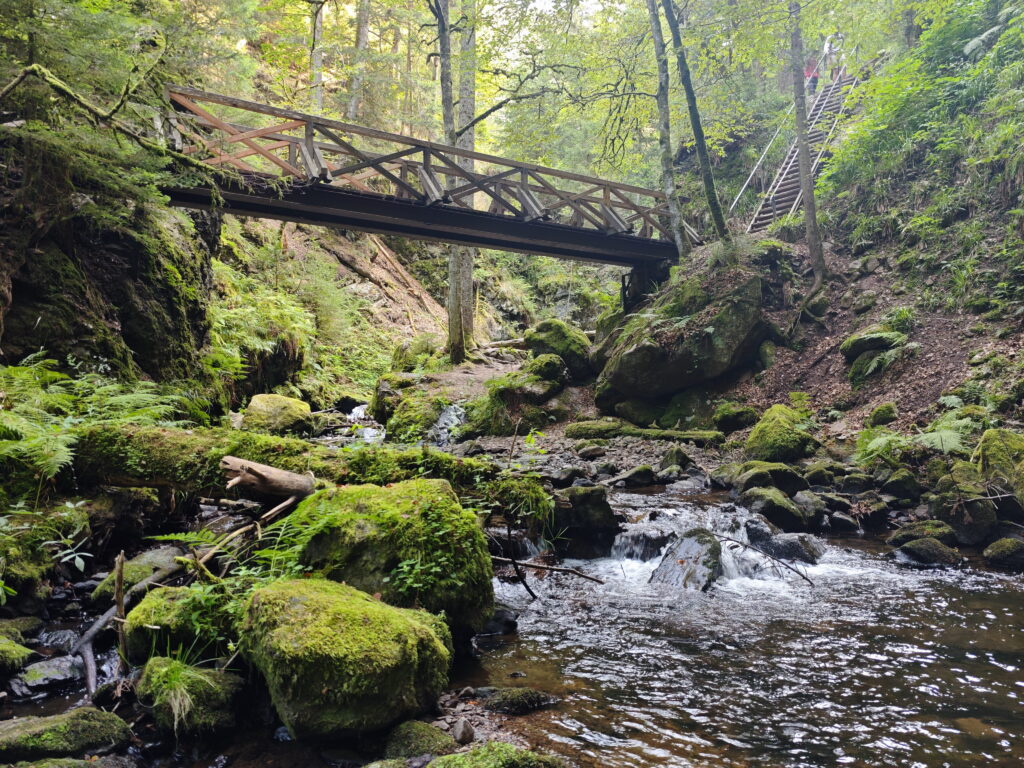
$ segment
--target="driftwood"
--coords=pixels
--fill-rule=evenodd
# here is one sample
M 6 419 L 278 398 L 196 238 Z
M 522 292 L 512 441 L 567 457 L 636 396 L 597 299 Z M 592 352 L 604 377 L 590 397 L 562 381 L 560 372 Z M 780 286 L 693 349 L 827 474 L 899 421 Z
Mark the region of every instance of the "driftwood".
M 499 563 L 517 565 L 522 567 L 570 574 L 600 584 L 604 584 L 604 581 L 595 577 L 583 573 L 575 569 L 562 567 L 516 561 L 510 558 L 492 556 L 492 560 Z
M 220 466 L 228 480 L 226 485 L 227 489 L 235 488 L 265 496 L 292 498 L 304 498 L 314 491 L 314 478 L 311 473 L 301 474 L 231 456 L 224 456 L 220 462 Z

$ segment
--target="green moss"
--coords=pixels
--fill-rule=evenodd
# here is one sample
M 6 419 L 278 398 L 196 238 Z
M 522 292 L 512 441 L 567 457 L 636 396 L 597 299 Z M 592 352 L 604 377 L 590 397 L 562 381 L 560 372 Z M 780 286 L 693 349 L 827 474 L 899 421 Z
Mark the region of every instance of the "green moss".
M 436 336 L 428 333 L 419 335 L 408 341 L 399 344 L 394 350 L 391 360 L 391 370 L 398 372 L 417 372 L 429 367 L 436 367 L 432 363 L 440 357 L 440 346 Z
M 744 492 L 740 497 L 739 502 L 751 509 L 754 513 L 763 515 L 770 522 L 786 531 L 802 531 L 812 529 L 817 522 L 813 514 L 805 511 L 799 507 L 780 490 L 773 487 L 754 487 Z
M 907 338 L 905 334 L 887 329 L 882 326 L 874 326 L 851 335 L 840 344 L 840 351 L 849 363 L 866 352 L 887 350 L 894 349 L 906 343 Z
M 975 466 L 965 461 L 956 461 L 948 473 L 939 479 L 929 506 L 932 517 L 949 523 L 955 531 L 957 541 L 962 544 L 975 545 L 987 540 L 997 521 L 995 506 L 987 497 L 987 493 L 984 478 Z
M 509 744 L 498 742 L 492 742 L 463 753 L 440 757 L 430 763 L 431 768 L 566 768 L 562 760 L 519 749 Z
M 563 390 L 564 379 L 548 380 L 532 372 L 529 365 L 525 369 L 494 378 L 486 382 L 487 394 L 471 401 L 467 406 L 467 420 L 460 433 L 464 436 L 528 434 L 531 430 L 546 427 L 551 423 L 554 408 L 550 406 L 541 407 Z
M 552 354 L 562 358 L 574 381 L 583 381 L 593 376 L 589 358 L 590 341 L 583 332 L 561 320 L 551 319 L 543 321 L 533 328 L 527 330 L 524 336 L 525 346 L 536 356 Z
M 781 462 L 749 461 L 741 465 L 733 482 L 742 491 L 755 487 L 776 487 L 791 497 L 801 490 L 807 490 L 809 483 L 796 470 Z
M 259 394 L 252 397 L 244 412 L 242 425 L 244 429 L 275 434 L 293 433 L 307 431 L 311 424 L 311 410 L 308 404 L 298 399 L 275 394 Z
M 29 716 L 0 721 L 0 760 L 10 761 L 79 755 L 89 751 L 115 750 L 127 745 L 132 735 L 127 724 L 116 715 L 100 711 L 91 707 L 81 707 L 61 714 L 47 717 L 37 717 Z
M 757 410 L 749 406 L 732 402 L 723 402 L 716 407 L 712 418 L 715 425 L 718 429 L 727 434 L 750 426 L 757 422 L 758 418 Z
M 914 561 L 925 564 L 944 565 L 956 565 L 960 563 L 962 558 L 957 551 L 947 546 L 935 538 L 924 537 L 910 540 L 900 546 L 896 551 L 905 555 Z
M 410 758 L 426 755 L 445 755 L 454 752 L 458 746 L 451 736 L 438 728 L 421 721 L 411 720 L 398 725 L 388 735 L 384 751 L 385 759 Z
M 983 556 L 992 566 L 1020 572 L 1024 570 L 1024 542 L 1019 539 L 1005 537 L 997 540 L 984 549 Z
M 896 405 L 891 402 L 887 402 L 880 405 L 872 410 L 865 423 L 869 427 L 881 426 L 891 423 L 897 419 L 898 415 Z
M 768 461 L 790 461 L 802 458 L 810 454 L 817 446 L 817 440 L 806 431 L 802 424 L 803 420 L 799 412 L 783 404 L 776 404 L 768 409 L 754 428 L 745 444 L 745 452 L 752 458 Z
M 474 514 L 463 511 L 449 484 L 442 480 L 409 480 L 385 488 L 369 485 L 349 486 L 321 491 L 303 501 L 282 525 L 293 540 L 300 562 L 324 577 L 344 582 L 370 593 L 380 593 L 386 602 L 406 607 L 419 606 L 435 613 L 443 612 L 455 630 L 480 630 L 493 610 L 492 570 L 486 542 Z
M 124 625 L 128 658 L 134 663 L 140 664 L 155 655 L 169 655 L 181 649 L 208 654 L 215 653 L 219 650 L 219 642 L 228 619 L 211 613 L 210 605 L 197 605 L 197 593 L 188 587 L 159 587 L 148 592 L 138 604 L 128 614 Z
M 544 380 L 563 384 L 567 382 L 569 377 L 569 372 L 563 360 L 555 354 L 541 354 L 527 362 L 523 367 L 524 372 Z
M 220 670 L 198 668 L 169 657 L 153 657 L 147 662 L 136 689 L 141 699 L 152 707 L 154 718 L 161 729 L 178 735 L 210 732 L 233 727 L 235 723 L 234 706 L 244 682 L 239 676 Z
M 886 539 L 886 543 L 892 546 L 897 547 L 909 541 L 920 538 L 933 538 L 947 545 L 955 543 L 955 533 L 951 526 L 944 521 L 932 520 L 925 520 L 904 525 Z
M 971 459 L 985 479 L 1004 483 L 1017 493 L 1024 493 L 1024 439 L 1024 435 L 1004 429 L 988 429 L 982 435 Z
M 33 651 L 21 645 L 16 641 L 6 637 L 0 636 L 0 676 L 9 677 L 18 672 L 32 655 Z
M 135 585 L 151 576 L 158 571 L 173 566 L 176 558 L 184 554 L 178 547 L 169 546 L 147 551 L 127 561 L 124 567 L 124 587 L 126 591 Z M 112 571 L 93 591 L 91 597 L 92 601 L 105 601 L 113 599 L 116 579 L 116 573 Z
M 620 436 L 645 438 L 655 440 L 667 440 L 679 442 L 692 442 L 699 446 L 719 444 L 725 439 L 721 432 L 706 430 L 697 430 L 685 431 L 665 429 L 649 429 L 637 427 L 617 419 L 607 418 L 603 419 L 577 422 L 569 425 L 565 431 L 565 436 L 570 439 L 609 439 Z
M 450 404 L 449 398 L 421 387 L 420 389 L 404 389 L 391 416 L 386 423 L 387 437 L 390 441 L 402 443 L 415 443 L 424 440 L 432 426 L 437 422 L 446 406 Z
M 39 631 L 43 625 L 43 620 L 35 616 L 25 616 L 11 619 L 0 619 L 0 637 L 5 637 L 17 643 L 23 643 L 26 637 L 33 635 Z
M 459 458 L 428 448 L 406 449 L 378 446 L 362 446 L 339 450 L 314 445 L 306 441 L 227 429 L 198 429 L 190 431 L 155 427 L 99 426 L 82 430 L 75 464 L 78 481 L 84 485 L 101 484 L 111 476 L 145 485 L 159 479 L 163 484 L 199 495 L 224 493 L 224 478 L 219 463 L 225 454 L 299 473 L 312 472 L 317 479 L 336 484 L 357 483 L 386 484 L 423 476 L 446 478 L 458 489 L 473 488 L 481 481 L 497 475 L 497 468 L 488 462 Z
M 278 715 L 293 735 L 329 737 L 380 729 L 435 706 L 437 697 L 447 683 L 451 654 L 450 636 L 444 622 L 428 613 L 391 607 L 352 587 L 318 579 L 280 581 L 255 591 L 249 600 L 243 632 L 248 657 L 263 674 Z
M 507 519 L 522 521 L 536 521 L 544 525 L 551 517 L 554 502 L 551 496 L 545 489 L 540 480 L 534 477 L 518 477 L 505 475 L 495 480 L 487 482 L 481 487 L 478 499 L 480 505 L 499 513 Z

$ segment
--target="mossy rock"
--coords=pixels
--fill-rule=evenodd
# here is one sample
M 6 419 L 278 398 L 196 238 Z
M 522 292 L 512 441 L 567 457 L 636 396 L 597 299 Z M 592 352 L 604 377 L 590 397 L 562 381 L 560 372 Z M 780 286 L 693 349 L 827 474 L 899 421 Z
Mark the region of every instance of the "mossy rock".
M 899 499 L 917 500 L 921 494 L 921 487 L 914 473 L 905 468 L 899 468 L 893 472 L 883 484 L 880 489 L 882 493 L 891 495 Z
M 344 486 L 320 491 L 305 499 L 283 524 L 302 564 L 323 577 L 346 583 L 371 594 L 380 593 L 384 602 L 404 607 L 418 606 L 445 616 L 456 634 L 480 630 L 493 612 L 492 568 L 486 540 L 474 514 L 463 510 L 450 485 L 445 480 L 409 480 L 386 487 L 367 485 Z
M 27 637 L 34 635 L 43 627 L 43 620 L 35 616 L 23 616 L 11 619 L 0 619 L 0 637 L 5 637 L 17 643 L 23 643 Z
M 124 625 L 128 658 L 132 663 L 141 664 L 151 656 L 168 655 L 180 648 L 190 649 L 196 652 L 215 655 L 221 650 L 219 640 L 228 621 L 226 617 L 213 615 L 207 611 L 201 618 L 203 623 L 197 626 L 196 609 L 190 599 L 195 594 L 189 587 L 160 587 L 149 591 L 127 615 Z
M 886 539 L 886 543 L 891 546 L 898 547 L 910 541 L 921 538 L 933 538 L 948 546 L 956 543 L 956 537 L 953 529 L 947 522 L 936 520 L 925 520 L 907 524 L 901 527 Z
M 347 585 L 320 579 L 278 581 L 253 592 L 247 604 L 242 634 L 246 639 L 247 656 L 263 675 L 279 717 L 293 736 L 335 738 L 384 728 L 432 708 L 447 683 L 452 652 L 450 634 L 443 620 L 426 612 L 393 607 Z
M 695 275 L 682 282 L 672 282 L 657 294 L 648 313 L 633 316 L 619 333 L 608 355 L 608 360 L 599 379 L 623 395 L 652 399 L 663 398 L 706 383 L 735 369 L 753 363 L 759 345 L 767 335 L 768 327 L 762 316 L 762 279 L 756 271 L 740 268 L 732 268 L 712 278 L 707 274 Z M 672 320 L 663 334 L 651 335 L 649 313 Z
M 887 402 L 880 405 L 872 410 L 865 422 L 866 427 L 874 427 L 889 424 L 897 420 L 898 416 L 896 405 L 891 402 Z
M 411 388 L 402 390 L 396 406 L 385 424 L 388 441 L 409 444 L 421 442 L 427 437 L 430 430 L 437 422 L 446 406 L 450 404 L 449 398 L 425 388 Z
M 521 716 L 553 704 L 557 702 L 556 698 L 541 691 L 527 687 L 501 687 L 488 694 L 484 702 L 484 708 L 490 711 L 508 715 Z
M 792 497 L 798 492 L 809 488 L 809 482 L 793 468 L 780 462 L 748 461 L 740 466 L 734 482 L 741 492 L 754 487 L 774 487 L 780 489 L 787 495 Z
M 0 721 L 0 761 L 37 760 L 42 758 L 80 756 L 87 752 L 103 752 L 119 749 L 127 745 L 131 738 L 131 731 L 126 723 L 117 716 L 91 707 L 82 707 L 57 715 L 43 717 L 27 716 Z
M 761 514 L 770 522 L 785 531 L 796 532 L 811 530 L 819 527 L 820 523 L 813 515 L 796 504 L 780 490 L 776 488 L 752 488 L 740 495 L 739 502 L 756 514 Z
M 777 404 L 770 407 L 762 416 L 750 434 L 745 444 L 745 452 L 751 458 L 764 461 L 779 462 L 792 461 L 806 457 L 818 447 L 818 441 L 802 426 L 803 418 L 797 411 L 783 404 Z
M 124 588 L 126 592 L 136 584 L 148 578 L 158 571 L 173 566 L 177 557 L 183 556 L 184 552 L 176 546 L 166 546 L 146 551 L 126 561 L 124 567 Z M 92 592 L 91 597 L 92 601 L 112 601 L 114 597 L 116 574 L 113 570 Z
M 840 346 L 840 352 L 848 362 L 852 362 L 866 352 L 890 350 L 901 346 L 906 343 L 907 338 L 905 334 L 887 329 L 882 326 L 873 326 L 853 334 L 846 338 Z
M 828 487 L 832 485 L 835 480 L 835 474 L 826 463 L 819 462 L 810 465 L 805 469 L 804 478 L 810 486 L 817 486 Z
M 541 379 L 563 385 L 569 381 L 570 373 L 563 359 L 555 354 L 542 354 L 529 360 L 522 368 L 525 373 L 535 376 Z
M 501 435 L 524 434 L 533 429 L 543 428 L 559 418 L 557 406 L 542 407 L 564 389 L 563 381 L 545 379 L 524 369 L 486 381 L 487 394 L 470 401 L 467 405 L 467 420 L 460 432 L 461 437 L 474 437 L 482 435 Z
M 875 364 L 876 359 L 883 355 L 885 351 L 879 350 L 871 350 L 863 353 L 854 360 L 848 373 L 848 379 L 854 388 L 859 388 L 872 375 L 878 374 L 885 370 L 885 366 Z
M 955 532 L 959 544 L 972 545 L 981 544 L 989 538 L 997 523 L 996 509 L 992 501 L 985 498 L 988 494 L 983 478 L 977 468 L 968 462 L 956 461 L 951 469 L 950 473 L 940 478 L 930 504 L 930 511 L 933 518 L 949 523 Z
M 723 573 L 721 543 L 711 531 L 705 528 L 693 528 L 684 533 L 666 549 L 661 561 L 650 577 L 650 582 L 666 584 L 676 588 L 706 592 Z
M 410 720 L 396 726 L 388 735 L 384 751 L 384 759 L 411 758 L 427 755 L 438 756 L 450 754 L 459 747 L 452 736 L 436 727 L 422 721 Z
M 512 745 L 500 742 L 493 742 L 477 747 L 467 752 L 440 757 L 430 762 L 430 768 L 566 768 L 565 763 L 556 758 L 520 749 Z
M 198 668 L 169 657 L 153 657 L 147 662 L 136 688 L 139 698 L 151 707 L 157 725 L 165 731 L 178 735 L 207 733 L 232 728 L 235 724 L 235 706 L 244 682 L 240 676 L 222 670 Z M 189 700 L 190 704 L 184 711 L 175 711 L 174 698 Z
M 379 423 L 383 425 L 387 423 L 393 414 L 403 396 L 403 391 L 419 384 L 423 377 L 413 374 L 393 373 L 382 376 L 378 379 L 367 409 L 370 416 Z
M 670 447 L 663 456 L 658 466 L 658 470 L 664 470 L 674 466 L 684 469 L 694 464 L 693 460 L 682 445 L 677 444 Z
M 6 678 L 15 674 L 23 668 L 28 660 L 33 654 L 32 650 L 21 645 L 16 641 L 4 636 L 0 636 L 0 677 Z
M 294 433 L 309 430 L 311 422 L 311 410 L 308 404 L 298 399 L 275 394 L 259 394 L 252 397 L 243 414 L 242 427 L 247 430 L 277 434 Z
M 1019 494 L 1024 494 L 1024 435 L 1005 429 L 988 429 L 982 434 L 971 460 L 986 480 L 1001 482 Z
M 724 402 L 717 406 L 713 415 L 713 421 L 716 428 L 726 434 L 743 429 L 752 425 L 758 421 L 757 411 L 751 406 L 730 402 Z
M 410 340 L 401 343 L 397 346 L 392 354 L 391 363 L 391 370 L 397 372 L 405 372 L 410 373 L 428 366 L 432 360 L 440 356 L 441 350 L 439 341 L 435 335 L 427 333 L 418 335 Z
M 574 381 L 585 381 L 593 376 L 589 355 L 590 341 L 582 331 L 558 319 L 547 319 L 524 333 L 524 343 L 534 356 L 551 354 L 560 357 L 567 367 Z
M 664 412 L 664 407 L 644 400 L 634 399 L 630 399 L 614 404 L 614 414 L 639 427 L 648 427 L 655 426 Z
M 408 764 L 408 760 L 404 759 L 392 759 L 375 761 L 363 767 L 365 768 L 407 768 Z
M 713 411 L 708 393 L 704 388 L 696 387 L 687 389 L 674 395 L 663 409 L 657 420 L 657 426 L 666 429 L 689 430 L 709 430 L 714 428 L 713 417 Z
M 962 559 L 958 552 L 934 538 L 925 537 L 909 540 L 894 551 L 903 555 L 920 564 L 949 566 L 958 565 Z
M 724 441 L 724 436 L 721 432 L 709 430 L 689 430 L 685 431 L 665 429 L 646 429 L 629 424 L 619 419 L 601 419 L 577 422 L 566 426 L 565 436 L 570 439 L 610 439 L 623 436 L 644 438 L 654 440 L 668 440 L 678 442 L 692 442 L 698 446 L 717 445 Z
M 991 566 L 1016 572 L 1024 572 L 1024 541 L 1017 538 L 1004 537 L 997 540 L 984 549 L 982 556 Z

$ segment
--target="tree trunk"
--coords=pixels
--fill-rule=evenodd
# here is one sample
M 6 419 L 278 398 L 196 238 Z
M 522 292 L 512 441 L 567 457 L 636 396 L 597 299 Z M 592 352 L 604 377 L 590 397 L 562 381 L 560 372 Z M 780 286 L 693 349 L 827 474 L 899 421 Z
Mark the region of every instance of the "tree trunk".
M 323 25 L 323 12 L 327 0 L 320 0 L 311 4 L 312 8 L 311 20 L 310 63 L 311 89 L 313 106 L 316 112 L 323 112 L 323 52 L 322 47 Z
M 658 111 L 658 128 L 661 166 L 662 189 L 667 198 L 671 231 L 680 257 L 689 252 L 689 244 L 683 229 L 674 175 L 673 150 L 671 135 L 670 112 L 668 96 L 669 86 L 669 77 L 667 59 L 657 5 L 657 0 L 646 0 L 648 9 L 658 73 L 658 86 L 656 96 Z
M 472 124 L 476 111 L 476 85 L 477 63 L 476 40 L 476 13 L 475 0 L 462 0 L 461 8 L 464 25 L 460 37 L 458 62 L 459 84 L 458 111 L 456 125 L 465 126 Z M 474 317 L 475 313 L 474 264 L 477 253 L 477 248 L 455 246 L 452 250 L 451 258 L 454 263 L 454 289 L 458 296 L 452 304 L 458 315 L 464 350 L 474 348 Z M 475 147 L 475 127 L 470 127 L 457 137 L 453 137 L 455 146 L 472 151 Z M 472 159 L 459 160 L 459 165 L 471 173 L 476 169 Z
M 362 96 L 363 85 L 365 77 L 365 67 L 364 54 L 368 47 L 369 34 L 370 0 L 360 0 L 357 10 L 356 20 L 355 50 L 352 62 L 353 74 L 350 83 L 350 92 L 349 99 L 346 109 L 346 120 L 353 121 L 358 117 Z
M 718 195 L 705 136 L 693 86 L 691 75 L 681 37 L 680 26 L 675 10 L 673 0 L 662 0 L 665 15 L 671 33 L 680 81 L 683 87 L 703 184 L 715 230 L 720 239 L 729 241 L 730 235 Z
M 808 295 L 809 299 L 823 286 L 827 276 L 827 266 L 824 259 L 823 248 L 816 215 L 816 204 L 814 194 L 815 183 L 811 163 L 803 73 L 804 59 L 802 35 L 800 25 L 800 2 L 789 2 L 791 45 L 790 53 L 795 105 L 794 109 L 801 192 L 804 207 L 805 229 L 810 260 L 814 274 L 814 284 Z

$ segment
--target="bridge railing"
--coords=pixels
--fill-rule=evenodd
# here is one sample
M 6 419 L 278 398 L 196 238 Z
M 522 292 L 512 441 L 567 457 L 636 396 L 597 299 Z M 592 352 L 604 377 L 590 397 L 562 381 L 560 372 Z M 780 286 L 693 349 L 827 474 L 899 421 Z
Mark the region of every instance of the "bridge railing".
M 201 157 L 208 165 L 229 167 L 246 176 L 273 176 L 348 188 L 356 192 L 397 197 L 432 206 L 451 206 L 532 221 L 541 220 L 613 234 L 632 234 L 642 238 L 671 240 L 666 197 L 659 191 L 507 159 L 186 87 L 170 86 L 166 95 L 175 108 L 168 117 L 168 135 L 177 150 Z M 693 243 L 701 242 L 698 233 L 687 224 L 686 233 Z

